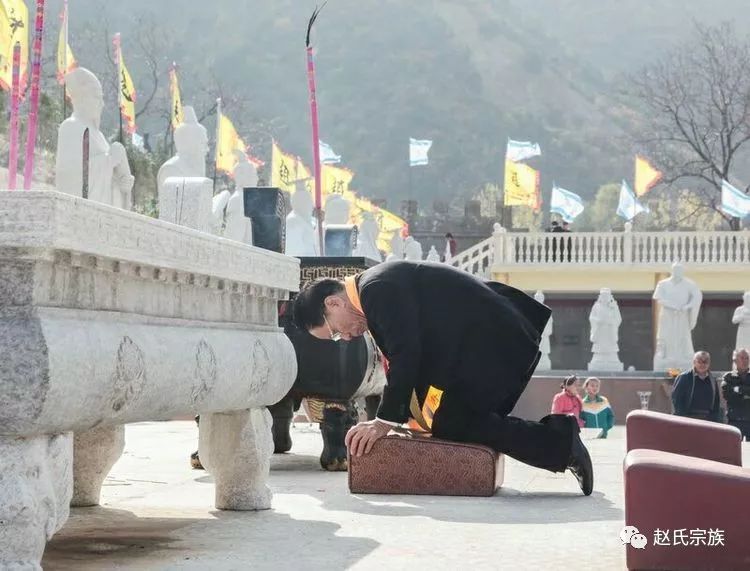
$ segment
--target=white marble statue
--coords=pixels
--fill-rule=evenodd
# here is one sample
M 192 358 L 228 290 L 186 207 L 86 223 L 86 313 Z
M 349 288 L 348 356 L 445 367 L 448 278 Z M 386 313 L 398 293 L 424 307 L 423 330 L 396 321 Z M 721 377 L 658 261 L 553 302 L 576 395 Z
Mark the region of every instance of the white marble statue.
M 286 217 L 286 233 L 285 254 L 298 257 L 319 255 L 318 244 L 318 239 L 312 217 L 314 205 L 312 197 L 303 185 L 298 185 L 296 190 L 291 196 L 292 212 Z
M 258 182 L 257 169 L 248 159 L 246 154 L 241 151 L 235 151 L 238 162 L 233 172 L 234 184 L 234 191 L 225 190 L 213 197 L 212 206 L 212 211 L 215 223 L 214 233 L 233 240 L 252 245 L 252 228 L 251 219 L 245 216 L 243 189 L 256 187 Z
M 399 231 L 395 231 L 390 241 L 391 249 L 391 253 L 386 257 L 386 261 L 400 260 L 404 259 L 404 241 Z
M 119 142 L 109 144 L 99 127 L 104 104 L 101 84 L 94 74 L 87 69 L 79 67 L 66 74 L 66 88 L 73 105 L 73 113 L 59 126 L 56 162 L 56 187 L 58 191 L 81 197 L 83 193 L 84 180 L 83 171 L 83 149 L 84 133 L 88 129 L 89 153 L 88 180 L 87 197 L 92 200 L 128 210 L 133 206 L 131 192 L 135 181 L 129 166 L 125 149 Z
M 404 249 L 405 259 L 411 261 L 421 261 L 423 258 L 423 252 L 422 248 L 421 243 L 414 239 L 413 236 L 408 236 L 404 242 Z
M 431 246 L 426 258 L 426 261 L 431 262 L 439 262 L 441 261 L 440 256 L 435 247 L 436 246 Z M 449 261 L 449 258 L 445 258 L 448 259 Z
M 738 325 L 736 344 L 736 349 L 742 349 L 742 348 L 750 350 L 750 291 L 744 293 L 743 298 L 743 305 L 736 308 L 732 318 L 732 323 Z
M 174 130 L 174 142 L 176 150 L 176 154 L 165 162 L 159 170 L 157 177 L 157 185 L 159 193 L 168 177 L 206 177 L 206 156 L 208 152 L 208 136 L 205 127 L 199 124 L 194 109 L 190 106 L 184 106 L 184 122 Z
M 349 201 L 339 194 L 332 194 L 327 198 L 325 205 L 324 225 L 344 225 L 349 224 L 349 220 L 351 205 Z
M 550 354 L 551 350 L 550 337 L 553 331 L 553 318 L 551 315 L 543 331 L 539 349 L 541 356 L 536 369 L 539 370 L 551 370 Z M 537 291 L 534 296 L 535 300 L 540 303 L 544 303 L 545 297 L 542 291 Z
M 696 284 L 684 276 L 684 268 L 679 262 L 672 265 L 672 277 L 660 281 L 657 285 L 653 294 L 653 299 L 659 302 L 660 308 L 658 321 L 656 351 L 654 357 L 654 370 L 661 371 L 672 368 L 683 370 L 689 367 L 694 354 L 692 338 L 692 331 L 696 325 L 702 301 L 702 293 Z
M 377 245 L 377 241 L 380 229 L 372 213 L 370 212 L 362 212 L 362 221 L 359 226 L 357 240 L 357 245 L 353 253 L 356 256 L 362 256 L 380 262 L 382 261 L 382 255 Z
M 588 370 L 603 371 L 624 371 L 624 365 L 618 358 L 619 346 L 619 329 L 622 319 L 619 307 L 609 288 L 602 288 L 596 301 L 593 306 L 589 316 L 590 326 L 590 340 L 592 344 L 592 359 L 588 366 Z

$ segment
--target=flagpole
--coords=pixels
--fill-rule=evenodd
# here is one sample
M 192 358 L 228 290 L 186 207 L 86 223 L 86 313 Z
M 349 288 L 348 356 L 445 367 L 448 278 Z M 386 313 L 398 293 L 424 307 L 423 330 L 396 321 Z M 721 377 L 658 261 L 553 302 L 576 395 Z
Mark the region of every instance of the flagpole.
M 63 121 L 66 117 L 67 113 L 67 90 L 65 78 L 65 74 L 67 73 L 69 64 L 68 59 L 68 0 L 64 0 L 63 24 L 64 28 L 64 41 L 65 43 L 64 48 L 62 78 L 63 86 L 62 84 L 63 99 L 62 103 L 63 117 Z
M 325 4 L 320 9 L 316 8 L 308 23 L 306 40 L 307 67 L 309 92 L 310 98 L 310 109 L 312 129 L 313 155 L 315 183 L 315 214 L 318 221 L 318 229 L 319 251 L 321 256 L 325 256 L 325 248 L 323 230 L 323 221 L 321 175 L 319 140 L 319 123 L 316 93 L 315 74 L 313 53 L 313 49 L 310 40 L 311 31 L 317 17 Z
M 213 179 L 213 194 L 216 194 L 216 188 L 218 173 L 219 149 L 220 149 L 221 123 L 222 110 L 221 103 L 221 98 L 217 98 L 216 103 L 216 132 L 215 155 Z
M 119 120 L 119 140 L 121 144 L 124 144 L 122 112 L 122 93 L 123 89 L 121 47 L 121 37 L 120 33 L 115 33 L 115 40 L 116 52 L 117 74 L 118 96 Z
M 41 61 L 44 21 L 44 14 L 45 0 L 37 0 L 36 6 L 35 33 L 33 51 L 33 60 L 29 117 L 28 123 L 27 134 L 26 155 L 24 169 L 24 189 L 27 190 L 31 188 L 38 121 L 38 115 L 40 92 L 41 66 Z
M 9 134 L 9 180 L 9 190 L 15 190 L 17 186 L 18 154 L 19 148 L 19 127 L 18 123 L 20 91 L 20 71 L 21 45 L 17 41 L 14 46 L 13 53 L 12 83 Z

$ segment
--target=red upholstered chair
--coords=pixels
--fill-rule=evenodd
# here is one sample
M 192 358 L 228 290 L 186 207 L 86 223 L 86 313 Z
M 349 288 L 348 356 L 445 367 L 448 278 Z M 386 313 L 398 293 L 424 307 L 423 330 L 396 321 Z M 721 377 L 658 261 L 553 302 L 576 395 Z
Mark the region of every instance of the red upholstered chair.
M 628 414 L 626 420 L 626 432 L 627 450 L 645 449 L 658 450 L 721 462 L 738 466 L 742 465 L 741 449 L 742 433 L 733 426 L 650 411 L 636 410 Z
M 748 519 L 750 515 L 750 470 L 728 464 L 655 450 L 637 449 L 627 453 L 624 466 L 625 494 L 625 518 L 627 526 L 635 526 L 648 542 L 644 549 L 637 549 L 627 544 L 627 569 L 715 570 L 750 569 L 750 544 L 748 540 Z M 659 539 L 663 545 L 655 545 L 655 539 Z

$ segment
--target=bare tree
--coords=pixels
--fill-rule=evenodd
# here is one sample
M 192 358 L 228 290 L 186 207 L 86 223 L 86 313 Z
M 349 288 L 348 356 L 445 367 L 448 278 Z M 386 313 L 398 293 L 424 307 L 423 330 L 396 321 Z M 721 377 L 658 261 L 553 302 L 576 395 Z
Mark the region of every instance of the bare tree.
M 637 77 L 631 78 L 632 92 L 643 108 L 646 122 L 639 144 L 665 173 L 664 182 L 674 188 L 688 188 L 694 192 L 703 208 L 715 209 L 732 229 L 739 229 L 740 221 L 725 214 L 721 209 L 721 191 L 722 179 L 737 184 L 739 165 L 750 149 L 750 42 L 737 37 L 732 26 L 726 23 L 715 27 L 706 27 L 696 24 L 693 40 L 657 62 L 644 68 Z M 750 191 L 749 185 L 743 191 Z

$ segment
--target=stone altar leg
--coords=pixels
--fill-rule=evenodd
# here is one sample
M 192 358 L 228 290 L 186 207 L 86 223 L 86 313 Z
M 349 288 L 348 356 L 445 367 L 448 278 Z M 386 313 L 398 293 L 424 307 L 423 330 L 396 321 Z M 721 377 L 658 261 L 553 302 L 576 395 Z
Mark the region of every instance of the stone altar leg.
M 72 493 L 72 466 L 73 456 L 72 433 L 53 436 L 41 436 L 28 438 L 5 436 L 0 436 L 0 457 L 2 461 L 0 472 L 0 569 L 12 571 L 41 570 L 40 563 L 46 543 L 62 526 L 68 518 L 70 501 Z
M 125 442 L 123 425 L 97 427 L 84 432 L 74 434 L 74 461 L 73 465 L 74 479 L 74 487 L 72 503 L 72 507 L 83 507 L 99 505 L 101 488 L 104 480 L 112 467 L 120 457 L 124 449 Z
M 215 477 L 215 504 L 217 509 L 230 510 L 257 510 L 270 508 L 272 495 L 267 483 L 270 467 L 270 458 L 273 452 L 272 417 L 267 408 L 226 413 L 201 414 L 199 446 L 199 452 L 202 464 Z

